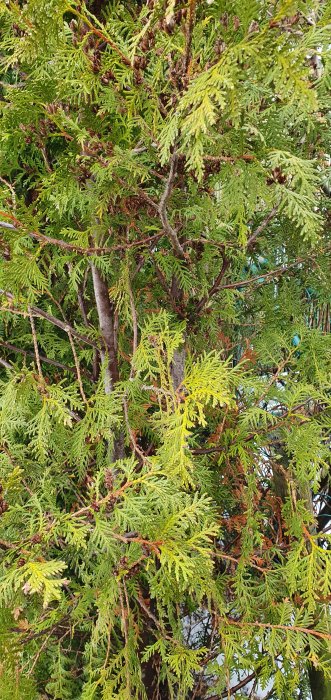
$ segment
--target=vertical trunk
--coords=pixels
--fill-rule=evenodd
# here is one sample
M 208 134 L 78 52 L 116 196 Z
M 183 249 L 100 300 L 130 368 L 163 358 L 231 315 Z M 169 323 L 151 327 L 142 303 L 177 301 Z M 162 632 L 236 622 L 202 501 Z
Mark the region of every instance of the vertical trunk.
M 331 700 L 331 680 L 326 678 L 325 677 L 322 671 L 321 671 L 312 667 L 309 670 L 309 677 L 312 699 L 313 700 Z
M 331 700 L 331 679 L 327 679 L 322 671 L 310 665 L 308 672 L 312 700 Z M 288 491 L 288 485 L 283 471 L 275 468 L 273 473 L 274 489 L 276 494 L 284 501 Z M 299 494 L 300 498 L 304 501 L 307 508 L 313 514 L 313 506 L 312 493 L 309 486 Z M 314 534 L 324 527 L 323 518 L 316 517 L 316 525 L 310 526 L 310 531 Z M 277 451 L 283 453 L 283 458 L 282 463 L 287 471 L 288 465 L 288 458 L 281 446 L 277 444 Z M 328 504 L 325 508 L 329 508 Z M 330 665 L 331 663 L 331 655 L 330 657 Z M 324 516 L 324 508 L 323 513 Z
M 331 679 L 325 678 L 325 677 L 322 671 L 311 666 L 309 670 L 309 678 L 312 700 L 331 700 Z M 321 510 L 317 518 L 317 531 L 320 532 L 329 522 L 328 518 L 331 518 L 331 508 L 329 499 L 330 497 L 330 487 L 327 496 L 328 496 L 328 500 L 325 506 Z M 331 668 L 331 655 L 329 655 L 329 662 Z
M 183 348 L 175 350 L 173 359 L 171 367 L 171 376 L 173 384 L 174 390 L 176 390 L 182 382 L 184 378 L 184 374 L 186 354 L 185 345 Z
M 114 385 L 119 379 L 119 374 L 117 358 L 115 332 L 114 311 L 114 307 L 110 300 L 108 290 L 107 284 L 102 275 L 95 265 L 91 264 L 92 277 L 100 330 L 103 339 L 104 349 L 101 354 L 102 361 L 106 363 L 105 372 L 105 393 L 108 394 L 112 391 Z M 114 442 L 113 460 L 121 459 L 124 455 L 124 437 L 121 431 L 117 436 Z
M 171 366 L 171 376 L 173 384 L 174 390 L 176 390 L 183 380 L 184 376 L 186 353 L 185 344 L 182 348 L 175 350 L 173 360 Z M 183 291 L 180 286 L 178 279 L 174 276 L 172 280 L 171 295 L 176 304 L 180 304 L 183 298 Z
M 106 370 L 105 389 L 106 393 L 110 393 L 115 382 L 119 380 L 118 366 L 115 347 L 116 347 L 114 332 L 114 308 L 109 298 L 108 287 L 100 272 L 93 263 L 91 265 L 92 277 L 97 310 L 98 314 L 100 331 L 104 342 L 104 349 L 102 359 L 107 361 Z

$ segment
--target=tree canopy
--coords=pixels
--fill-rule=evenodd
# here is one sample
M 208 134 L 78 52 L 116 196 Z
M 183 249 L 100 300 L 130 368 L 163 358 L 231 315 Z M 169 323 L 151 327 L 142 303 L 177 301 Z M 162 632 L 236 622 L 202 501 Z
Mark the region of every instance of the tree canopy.
M 326 700 L 331 698 L 330 644 L 331 640 L 330 330 L 330 50 L 331 4 L 324 0 L 93 0 L 2 0 L 0 7 L 0 307 L 0 628 L 1 632 L 0 689 L 1 700 L 214 700 L 247 697 Z

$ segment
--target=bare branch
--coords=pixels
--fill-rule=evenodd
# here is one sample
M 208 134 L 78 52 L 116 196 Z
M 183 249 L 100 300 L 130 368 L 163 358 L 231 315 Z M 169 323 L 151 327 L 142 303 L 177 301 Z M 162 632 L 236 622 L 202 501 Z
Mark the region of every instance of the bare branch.
M 88 319 L 86 310 L 85 306 L 84 295 L 84 290 L 86 283 L 87 274 L 85 274 L 89 272 L 89 267 L 87 267 L 85 271 L 83 285 L 79 284 L 77 286 L 77 297 L 78 303 L 83 320 L 86 327 L 90 329 L 91 325 Z M 73 270 L 72 263 L 68 263 L 68 269 L 71 276 Z
M 87 403 L 87 401 L 83 386 L 82 381 L 79 363 L 77 355 L 72 336 L 70 330 L 68 330 L 67 333 L 68 337 L 71 347 L 75 363 L 77 380 L 79 385 L 80 393 L 85 404 Z
M 75 368 L 66 365 L 58 361 L 49 358 L 39 353 L 39 355 L 41 362 L 57 367 L 66 371 L 75 373 Z M 0 339 L 0 346 L 1 346 L 10 351 L 34 358 L 35 358 L 34 352 L 24 349 L 20 348 L 16 346 L 6 342 Z M 83 370 L 81 372 L 90 378 L 90 375 Z M 8 368 L 12 366 L 8 363 Z
M 269 223 L 274 217 L 277 212 L 278 208 L 279 207 L 275 206 L 273 208 L 256 229 L 252 234 L 248 240 L 247 243 L 247 249 L 250 249 L 258 236 L 263 232 Z
M 115 347 L 114 328 L 114 309 L 109 297 L 108 287 L 102 275 L 95 264 L 91 264 L 92 277 L 100 330 L 104 342 L 106 353 L 103 351 L 102 358 L 103 362 L 107 357 L 106 380 L 105 390 L 108 394 L 112 389 L 113 385 L 119 378 L 118 367 Z
M 51 315 L 39 308 L 34 306 L 29 306 L 32 315 L 38 317 L 43 318 L 62 330 L 67 333 L 69 328 L 73 336 L 74 336 L 82 342 L 99 350 L 99 346 L 91 339 L 77 331 L 70 325 Z M 14 298 L 13 294 L 4 290 L 0 289 L 0 296 L 2 295 L 13 302 L 14 302 Z M 5 310 L 10 313 L 10 312 L 19 313 L 26 316 L 29 315 L 26 311 L 14 309 L 9 306 Z
M 7 369 L 12 369 L 12 365 L 4 359 L 2 358 L 0 358 L 0 365 L 1 365 Z
M 242 160 L 246 162 L 251 162 L 256 160 L 256 156 L 253 154 L 226 155 L 215 155 L 203 154 L 203 161 L 211 163 L 215 163 L 215 164 L 224 162 L 225 163 L 234 163 L 239 160 Z M 185 153 L 178 154 L 179 158 L 184 160 L 186 157 Z
M 45 244 L 54 245 L 65 250 L 69 250 L 90 256 L 105 253 L 111 253 L 117 250 L 124 250 L 136 247 L 148 247 L 150 243 L 159 239 L 164 233 L 159 233 L 143 239 L 124 244 L 117 244 L 113 246 L 107 246 L 85 247 L 72 243 L 67 242 L 61 239 L 51 237 L 36 231 L 25 231 L 23 225 L 17 226 L 11 223 L 4 221 L 0 221 L 0 227 L 6 229 L 18 232 L 22 229 L 22 235 L 25 234 Z M 5 215 L 3 211 L 1 215 Z
M 15 190 L 12 184 L 7 181 L 4 177 L 0 176 L 0 182 L 2 182 L 10 191 L 11 195 L 12 203 L 14 210 L 16 209 L 16 195 Z
M 0 227 L 3 228 L 15 231 L 16 231 L 20 230 L 18 229 L 12 224 L 8 222 L 2 221 L 0 221 Z
M 188 258 L 178 238 L 177 233 L 170 223 L 167 214 L 167 204 L 173 188 L 174 180 L 176 176 L 178 159 L 177 155 L 173 153 L 170 163 L 170 168 L 164 191 L 161 197 L 158 209 L 164 231 L 170 239 L 173 247 L 178 256 L 183 259 Z
M 211 454 L 213 453 L 222 452 L 226 450 L 225 446 L 221 446 L 215 445 L 214 447 L 206 448 L 200 448 L 192 449 L 190 450 L 192 454 L 201 455 Z
M 277 277 L 285 273 L 298 265 L 305 263 L 309 263 L 319 255 L 330 252 L 330 246 L 326 246 L 323 250 L 319 250 L 315 253 L 311 253 L 309 258 L 305 257 L 299 257 L 291 263 L 286 264 L 265 273 L 260 273 L 257 275 L 246 280 L 234 282 L 232 283 L 221 285 L 214 289 L 214 293 L 224 289 L 237 289 L 249 286 L 255 283 L 262 284 L 261 280 Z
M 0 81 L 0 87 L 7 89 L 8 88 L 21 88 L 26 86 L 26 81 L 23 81 L 12 84 L 4 81 Z
M 240 281 L 219 286 L 215 291 L 216 294 L 219 290 L 228 289 L 236 289 L 249 286 L 255 283 L 260 283 L 260 280 L 270 279 L 271 278 L 280 276 L 292 268 L 302 263 L 308 261 L 304 258 L 297 258 L 294 262 L 280 267 L 270 271 L 266 273 L 261 273 L 257 275 L 246 280 Z
M 36 331 L 34 321 L 33 315 L 29 306 L 28 308 L 31 328 L 32 334 L 35 353 L 36 362 L 39 376 L 40 380 L 44 380 L 43 376 L 40 359 L 39 354 L 38 344 Z
M 223 620 L 228 625 L 232 625 L 237 626 L 241 628 L 250 627 L 255 627 L 265 629 L 277 629 L 289 632 L 293 631 L 298 633 L 302 633 L 307 635 L 311 635 L 320 639 L 331 641 L 331 633 L 321 632 L 311 628 L 300 627 L 302 626 L 290 625 L 279 624 L 265 623 L 256 621 L 252 622 L 248 621 L 242 621 L 234 620 L 229 617 Z
M 130 439 L 131 445 L 134 451 L 143 463 L 145 462 L 146 458 L 144 453 L 139 447 L 136 440 L 135 435 L 130 425 L 128 411 L 127 397 L 123 397 L 123 404 L 125 420 Z
M 217 293 L 220 283 L 224 276 L 230 264 L 230 262 L 224 255 L 221 269 L 209 291 L 207 293 L 200 301 L 197 305 L 194 313 L 195 315 L 199 314 L 208 302 L 213 295 Z
M 132 354 L 134 355 L 137 349 L 138 343 L 138 326 L 137 313 L 135 305 L 134 297 L 132 289 L 129 271 L 128 272 L 128 291 L 130 303 L 131 312 L 133 329 L 133 341 Z M 133 377 L 133 369 L 132 367 L 130 376 Z
M 173 354 L 173 358 L 171 363 L 170 370 L 173 387 L 175 391 L 180 387 L 184 379 L 185 373 L 186 349 L 185 344 L 179 349 L 175 349 Z
M 188 13 L 189 13 L 187 26 L 186 33 L 186 44 L 184 62 L 184 72 L 187 73 L 190 65 L 191 54 L 192 38 L 195 18 L 196 12 L 196 0 L 190 0 L 189 3 Z

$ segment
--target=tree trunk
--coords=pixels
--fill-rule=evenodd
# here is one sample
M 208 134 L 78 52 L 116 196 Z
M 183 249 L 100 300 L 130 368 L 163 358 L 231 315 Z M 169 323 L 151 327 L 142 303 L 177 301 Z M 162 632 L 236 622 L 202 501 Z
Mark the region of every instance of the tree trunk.
M 321 670 L 311 667 L 309 670 L 309 677 L 312 699 L 313 700 L 331 700 L 331 680 L 326 678 Z
M 173 359 L 171 365 L 171 376 L 175 392 L 179 386 L 184 378 L 185 371 L 186 349 L 185 344 L 179 349 L 175 349 Z M 174 275 L 172 279 L 171 291 L 171 295 L 176 304 L 180 304 L 183 298 L 183 291 L 180 286 L 178 279 Z
M 108 285 L 97 267 L 93 264 L 91 264 L 92 277 L 100 330 L 104 344 L 105 349 L 101 353 L 102 362 L 106 361 L 105 374 L 105 393 L 108 394 L 113 390 L 113 386 L 119 379 L 119 371 L 117 359 L 115 334 L 114 311 L 114 307 L 109 298 Z M 119 431 L 115 438 L 112 459 L 115 461 L 124 457 L 124 438 L 123 431 Z
M 308 672 L 312 700 L 331 700 L 331 679 L 326 678 L 321 670 L 310 665 Z M 283 456 L 282 464 L 285 469 L 284 471 L 274 468 L 273 479 L 275 493 L 284 501 L 288 491 L 288 485 L 286 481 L 285 472 L 288 468 L 288 457 L 282 447 L 278 443 L 277 449 Z M 325 519 L 323 523 L 323 516 L 328 515 L 330 511 L 329 503 L 323 510 L 322 518 L 317 516 L 315 525 L 310 526 L 311 533 L 314 534 L 325 526 Z M 300 498 L 305 501 L 306 506 L 314 515 L 311 489 L 307 489 L 306 491 L 299 494 Z M 331 655 L 330 657 L 330 666 L 331 664 Z

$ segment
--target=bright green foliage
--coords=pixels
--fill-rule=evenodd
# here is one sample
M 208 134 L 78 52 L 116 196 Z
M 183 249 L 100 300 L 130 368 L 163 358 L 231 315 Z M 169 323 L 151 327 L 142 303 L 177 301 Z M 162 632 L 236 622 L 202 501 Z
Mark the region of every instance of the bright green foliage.
M 0 0 L 0 307 L 0 700 L 203 700 L 244 696 L 253 685 L 258 697 L 288 700 L 298 697 L 326 700 L 330 691 L 331 594 L 330 377 L 331 364 L 330 321 L 330 3 L 326 0 L 140 0 Z

